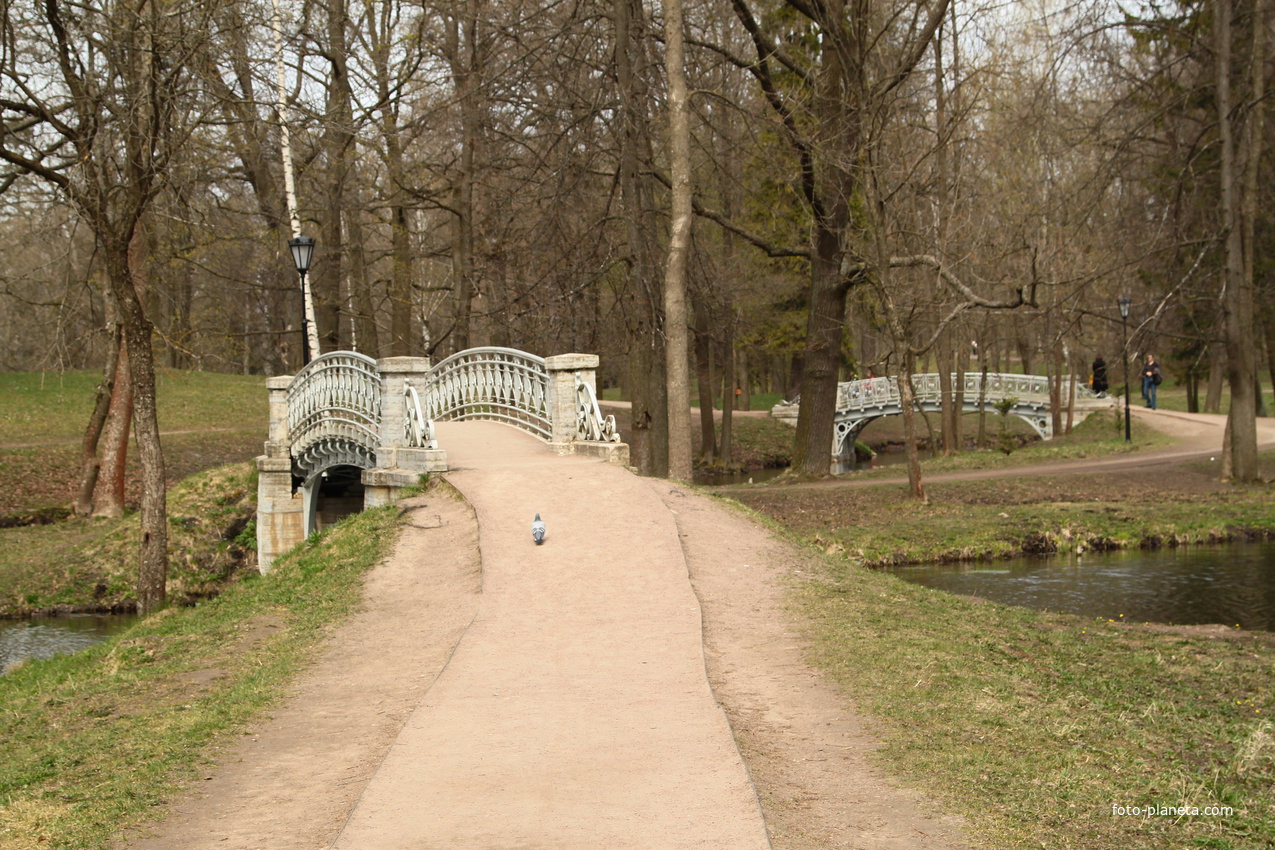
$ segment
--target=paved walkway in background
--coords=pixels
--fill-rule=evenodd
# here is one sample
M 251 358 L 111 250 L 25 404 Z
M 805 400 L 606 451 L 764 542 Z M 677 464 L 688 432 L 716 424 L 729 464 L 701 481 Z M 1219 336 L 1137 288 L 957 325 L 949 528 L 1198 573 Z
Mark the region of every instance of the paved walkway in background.
M 704 848 L 738 850 L 769 847 L 760 807 L 723 712 L 715 701 L 705 676 L 699 604 L 691 588 L 676 524 L 648 483 L 622 469 L 589 459 L 557 456 L 529 435 L 495 423 L 439 423 L 438 427 L 452 470 L 446 477 L 470 500 L 478 517 L 483 575 L 481 608 L 442 674 L 410 717 L 333 846 L 345 850 L 388 848 Z M 538 511 L 549 529 L 543 546 L 533 544 L 529 526 Z

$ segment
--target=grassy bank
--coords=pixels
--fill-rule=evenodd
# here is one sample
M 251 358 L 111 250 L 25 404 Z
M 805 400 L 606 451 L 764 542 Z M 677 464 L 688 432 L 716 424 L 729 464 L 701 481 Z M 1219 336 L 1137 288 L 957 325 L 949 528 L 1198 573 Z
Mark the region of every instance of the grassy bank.
M 1271 848 L 1275 833 L 1275 637 L 1256 633 L 1214 639 L 1184 630 L 1166 632 L 1028 611 L 944 594 L 825 556 L 825 569 L 800 587 L 798 597 L 814 641 L 814 658 L 876 723 L 886 743 L 878 755 L 891 769 L 965 817 L 975 835 L 995 848 Z M 1183 816 L 1127 814 L 1132 807 L 1190 807 Z M 1213 815 L 1208 807 L 1229 807 Z
M 52 610 L 122 609 L 134 605 L 140 527 L 136 513 L 121 520 L 73 518 L 53 524 L 4 529 L 0 558 L 0 616 L 14 616 Z M 168 514 L 170 551 L 168 594 L 171 603 L 187 604 L 216 594 L 226 584 L 244 573 L 255 557 L 255 469 L 248 463 L 217 467 L 189 478 L 169 490 Z
M 121 636 L 79 654 L 24 664 L 0 679 L 0 835 L 0 847 L 10 850 L 99 848 L 126 826 L 147 820 L 178 786 L 191 779 L 215 741 L 229 734 L 274 699 L 288 679 L 312 656 L 326 632 L 358 606 L 362 575 L 384 556 L 393 540 L 397 513 L 392 507 L 360 513 L 280 559 L 267 577 L 250 576 L 194 607 L 172 608 L 140 622 Z
M 929 505 L 910 500 L 900 485 L 845 488 L 761 488 L 733 493 L 740 501 L 775 519 L 805 540 L 826 551 L 865 566 L 995 559 L 1026 554 L 1217 542 L 1275 533 L 1275 498 L 1268 487 L 1235 488 L 1218 484 L 1203 472 L 1182 471 L 1172 487 L 1164 487 L 1164 473 L 1131 472 L 1121 475 L 1084 475 L 933 483 L 928 486 Z
M 1275 634 L 1131 625 L 1012 608 L 926 589 L 863 565 L 992 558 L 1037 551 L 1169 545 L 1275 533 L 1275 493 L 1269 485 L 1242 487 L 1218 482 L 1213 464 L 1200 462 L 1165 471 L 955 482 L 929 485 L 930 505 L 911 502 L 900 485 L 756 488 L 732 494 L 816 552 L 817 569 L 797 587 L 797 605 L 813 643 L 813 658 L 877 724 L 885 744 L 879 755 L 888 768 L 966 817 L 977 837 L 994 847 L 1097 848 L 1207 847 L 1252 850 L 1275 847 Z M 1132 815 L 1131 808 L 1172 807 L 1174 815 Z M 1266 475 L 1275 474 L 1275 454 L 1262 456 Z

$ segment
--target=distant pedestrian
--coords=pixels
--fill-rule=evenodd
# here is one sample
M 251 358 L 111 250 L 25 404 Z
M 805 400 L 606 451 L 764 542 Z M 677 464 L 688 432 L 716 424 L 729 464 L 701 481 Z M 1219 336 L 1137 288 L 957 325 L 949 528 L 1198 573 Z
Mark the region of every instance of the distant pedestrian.
M 1100 355 L 1092 362 L 1091 383 L 1091 389 L 1098 397 L 1104 397 L 1109 385 L 1108 382 L 1106 365 L 1104 360 Z
M 1157 409 L 1157 387 L 1162 381 L 1162 373 L 1161 368 L 1152 354 L 1148 354 L 1141 372 L 1143 383 L 1142 393 L 1147 402 L 1147 407 L 1151 409 Z

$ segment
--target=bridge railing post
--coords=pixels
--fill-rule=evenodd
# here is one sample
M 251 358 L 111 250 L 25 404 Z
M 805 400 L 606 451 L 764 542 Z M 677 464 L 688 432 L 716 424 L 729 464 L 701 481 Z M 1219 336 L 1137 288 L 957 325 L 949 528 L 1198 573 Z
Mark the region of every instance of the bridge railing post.
M 258 570 L 264 574 L 268 571 L 274 559 L 304 539 L 304 516 L 302 495 L 293 491 L 292 466 L 288 425 L 288 409 L 287 392 L 293 376 L 276 376 L 266 380 L 269 400 L 269 423 L 265 454 L 256 459 L 258 475 L 257 514 Z
M 431 367 L 430 358 L 399 356 L 379 359 L 376 364 L 382 380 L 380 446 L 377 451 L 377 467 L 362 472 L 365 508 L 388 504 L 396 499 L 400 490 L 417 483 L 422 473 L 446 472 L 448 468 L 446 450 L 408 445 L 405 428 L 407 417 L 405 394 L 409 383 L 419 391 L 423 390 Z
M 545 363 L 549 375 L 547 389 L 547 405 L 552 432 L 549 444 L 560 454 L 583 454 L 600 457 L 611 462 L 627 465 L 629 460 L 627 443 L 578 440 L 578 399 L 577 382 L 586 384 L 596 397 L 596 371 L 600 361 L 598 355 L 571 353 L 547 357 Z

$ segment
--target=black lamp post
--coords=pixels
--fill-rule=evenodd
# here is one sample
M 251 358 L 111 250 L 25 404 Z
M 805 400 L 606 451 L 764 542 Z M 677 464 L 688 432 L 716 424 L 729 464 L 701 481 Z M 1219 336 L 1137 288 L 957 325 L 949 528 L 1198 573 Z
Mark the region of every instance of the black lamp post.
M 316 241 L 311 237 L 297 236 L 288 242 L 294 261 L 295 267 L 300 277 L 302 300 L 303 365 L 308 364 L 311 358 L 309 346 L 305 279 L 312 261 Z
M 1127 342 L 1127 320 L 1130 311 L 1131 301 L 1128 297 L 1120 296 L 1117 301 L 1122 320 L 1122 358 L 1124 365 L 1124 402 L 1125 438 L 1127 443 L 1131 441 L 1130 416 L 1130 397 Z

